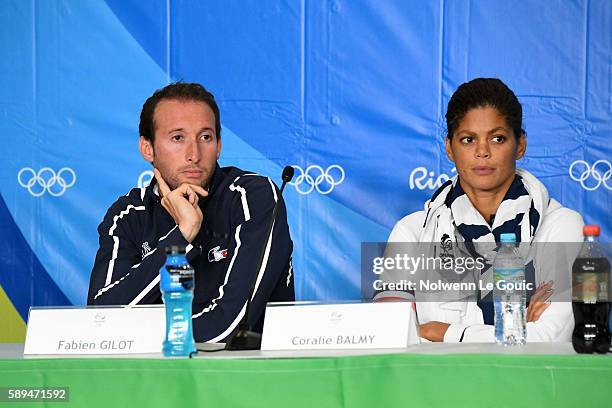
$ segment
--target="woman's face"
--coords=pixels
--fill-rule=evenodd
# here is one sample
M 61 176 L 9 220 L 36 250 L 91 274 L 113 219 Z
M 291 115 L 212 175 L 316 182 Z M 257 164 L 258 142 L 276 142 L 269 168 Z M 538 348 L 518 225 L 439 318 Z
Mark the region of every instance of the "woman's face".
M 520 136 L 518 143 L 513 131 L 503 116 L 494 107 L 484 107 L 469 110 L 458 126 L 451 139 L 446 138 L 446 152 L 450 160 L 454 162 L 459 175 L 462 187 L 467 193 L 482 192 L 497 192 L 503 189 L 507 190 L 514 179 L 516 165 L 515 161 L 523 156 L 526 148 L 526 141 L 524 135 Z

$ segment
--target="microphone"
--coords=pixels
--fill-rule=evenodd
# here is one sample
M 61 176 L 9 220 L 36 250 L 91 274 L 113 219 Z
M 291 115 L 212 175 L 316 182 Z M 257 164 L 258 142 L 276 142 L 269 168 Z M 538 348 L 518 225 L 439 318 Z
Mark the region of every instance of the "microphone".
M 294 168 L 291 166 L 287 166 L 283 169 L 282 176 L 282 181 L 283 181 L 280 192 L 282 193 L 286 183 L 290 182 L 294 175 Z
M 282 176 L 282 184 L 280 190 L 280 194 L 273 208 L 272 215 L 269 222 L 261 250 L 259 259 L 251 285 L 245 313 L 239 324 L 238 329 L 232 338 L 226 343 L 225 350 L 259 350 L 261 347 L 261 342 L 262 338 L 261 334 L 253 331 L 251 325 L 248 323 L 251 303 L 259 271 L 262 265 L 266 247 L 272 233 L 273 226 L 276 216 L 279 203 L 282 197 L 283 192 L 286 185 L 293 177 L 295 169 L 291 166 L 287 166 L 283 169 Z

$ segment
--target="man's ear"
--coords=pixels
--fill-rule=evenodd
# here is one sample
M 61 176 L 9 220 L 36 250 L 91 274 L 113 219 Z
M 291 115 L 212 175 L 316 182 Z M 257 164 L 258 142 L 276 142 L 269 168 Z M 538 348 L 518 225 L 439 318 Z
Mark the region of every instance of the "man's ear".
M 516 159 L 517 160 L 521 159 L 524 155 L 526 151 L 527 143 L 525 133 L 522 133 L 518 141 Z
M 139 141 L 139 149 L 141 154 L 145 161 L 147 161 L 153 163 L 154 159 L 154 151 L 152 141 L 148 140 L 142 136 L 140 136 Z
M 217 160 L 218 162 L 221 153 L 222 145 L 222 140 L 219 138 L 217 142 L 218 146 L 217 153 Z
M 454 156 L 451 147 L 451 139 L 447 137 L 445 139 L 445 148 L 447 156 L 448 157 L 450 161 L 454 162 Z

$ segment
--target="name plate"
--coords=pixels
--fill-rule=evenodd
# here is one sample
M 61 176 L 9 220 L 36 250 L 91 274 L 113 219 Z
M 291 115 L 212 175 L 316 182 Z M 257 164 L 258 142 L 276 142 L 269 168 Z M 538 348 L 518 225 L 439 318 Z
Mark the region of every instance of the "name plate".
M 165 311 L 163 305 L 138 307 L 99 307 L 77 308 L 30 308 L 24 351 L 24 355 L 100 355 L 123 354 L 160 353 L 165 332 Z
M 289 305 L 277 304 L 269 304 L 266 308 L 261 350 L 268 350 L 373 349 L 382 348 L 403 348 L 410 344 L 419 344 L 412 302 L 384 302 L 378 303 L 314 304 Z

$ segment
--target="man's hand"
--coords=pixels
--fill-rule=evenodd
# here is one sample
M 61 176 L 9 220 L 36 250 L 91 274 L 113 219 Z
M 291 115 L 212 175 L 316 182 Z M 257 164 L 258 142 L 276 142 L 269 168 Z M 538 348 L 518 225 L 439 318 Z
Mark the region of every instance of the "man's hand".
M 200 230 L 203 219 L 203 214 L 198 204 L 199 196 L 206 197 L 209 193 L 200 186 L 184 183 L 175 189 L 171 191 L 158 169 L 154 167 L 154 174 L 158 183 L 162 206 L 167 210 L 179 227 L 182 234 L 187 241 L 191 243 Z
M 424 338 L 433 342 L 443 342 L 445 334 L 450 324 L 437 321 L 431 321 L 426 323 L 419 325 L 420 337 Z
M 548 301 L 553 292 L 552 286 L 554 281 L 551 281 L 541 284 L 536 290 L 530 300 L 529 305 L 527 309 L 527 322 L 533 322 L 538 320 L 542 314 L 550 305 L 550 301 Z

